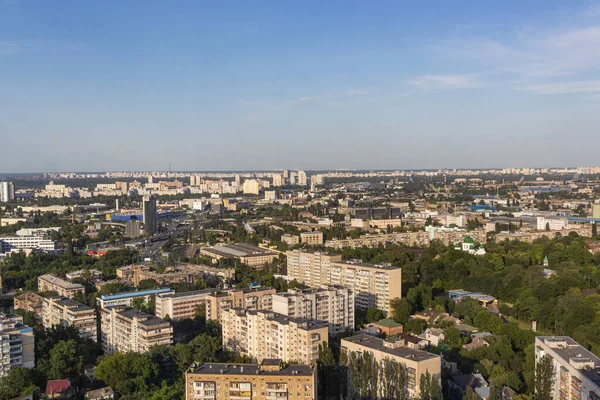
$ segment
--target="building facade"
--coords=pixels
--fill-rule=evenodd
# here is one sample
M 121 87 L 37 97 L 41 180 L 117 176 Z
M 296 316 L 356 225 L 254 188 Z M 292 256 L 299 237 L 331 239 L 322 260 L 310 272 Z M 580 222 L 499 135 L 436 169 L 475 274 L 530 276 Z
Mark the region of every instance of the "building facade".
M 216 293 L 212 293 L 208 295 L 205 302 L 206 306 L 205 312 L 207 320 L 215 320 L 219 321 L 223 310 L 227 310 L 231 308 L 242 308 L 250 310 L 272 310 L 272 297 L 277 291 L 272 288 L 256 288 L 258 289 L 230 290 Z
M 307 319 L 327 323 L 330 335 L 336 335 L 344 332 L 348 330 L 354 330 L 355 324 L 355 312 L 354 295 L 353 290 L 343 287 L 331 287 L 326 289 L 319 289 L 305 290 L 291 289 L 286 293 L 277 293 L 272 296 L 272 311 L 290 317 Z
M 7 202 L 11 201 L 15 199 L 15 193 L 14 186 L 12 182 L 0 182 L 0 202 Z
M 21 316 L 9 314 L 0 314 L 0 349 L 2 350 L 0 354 L 0 377 L 5 376 L 11 367 L 18 366 L 26 368 L 35 368 L 34 337 L 34 333 L 32 328 L 23 324 L 23 319 Z
M 324 237 L 323 233 L 319 231 L 314 231 L 316 232 L 304 232 L 300 233 L 301 243 L 311 245 L 323 245 L 324 241 Z
M 42 310 L 42 323 L 45 328 L 51 328 L 55 326 L 71 326 L 78 330 L 80 337 L 97 342 L 97 320 L 95 310 L 83 304 L 77 302 L 67 297 L 57 296 L 58 297 L 44 298 Z
M 85 293 L 85 288 L 83 285 L 69 282 L 69 281 L 62 279 L 52 274 L 45 274 L 38 277 L 38 292 L 56 292 L 60 296 L 66 297 L 71 299 L 78 293 Z
M 42 313 L 44 297 L 41 296 L 34 292 L 26 292 L 13 298 L 13 306 L 14 310 L 20 309 L 34 313 L 36 320 L 42 319 Z
M 556 400 L 577 400 L 584 399 L 595 400 L 600 399 L 600 358 L 593 354 L 570 337 L 562 336 L 551 337 L 547 336 L 538 336 L 535 340 L 535 360 L 536 366 L 545 355 L 550 357 L 554 371 L 554 384 L 552 388 L 552 398 Z
M 244 400 L 279 400 L 294 399 L 317 400 L 317 382 L 316 367 L 308 365 L 294 365 L 284 366 L 281 360 L 266 360 L 260 364 L 239 364 L 195 363 L 187 370 L 185 384 L 186 400 L 227 400 L 231 399 Z
M 124 352 L 132 352 L 143 353 L 148 351 L 152 346 L 161 345 L 171 346 L 173 342 L 173 329 L 170 323 L 161 319 L 127 306 L 112 306 L 101 309 L 101 330 L 102 348 L 105 353 Z
M 206 308 L 206 301 L 208 296 L 216 291 L 216 289 L 206 289 L 177 293 L 169 292 L 156 295 L 155 300 L 155 315 L 160 318 L 164 319 L 168 316 L 173 321 L 190 318 L 191 319 L 195 317 L 200 307 L 204 313 Z
M 297 280 L 312 288 L 317 288 L 331 285 L 348 287 L 353 290 L 355 298 L 355 304 L 357 308 L 365 309 L 372 307 L 378 308 L 391 314 L 391 300 L 401 297 L 401 268 L 390 267 L 364 263 L 355 261 L 341 261 L 341 255 L 333 255 L 324 253 L 299 250 L 287 251 L 287 273 L 289 278 Z
M 251 311 L 239 308 L 232 308 L 222 312 L 221 319 L 223 338 L 223 346 L 237 354 L 244 355 L 261 362 L 265 359 L 279 358 L 287 362 L 296 362 L 302 364 L 314 364 L 318 358 L 318 346 L 324 342 L 328 343 L 328 324 L 297 318 L 293 318 L 267 311 Z
M 155 233 L 157 229 L 157 214 L 156 197 L 151 195 L 143 197 L 143 211 L 142 209 L 144 228 L 146 233 L 151 235 Z
M 404 366 L 407 372 L 407 390 L 409 398 L 418 398 L 420 391 L 420 386 L 421 376 L 428 373 L 441 383 L 441 356 L 403 346 L 401 341 L 391 341 L 385 340 L 364 334 L 341 339 L 341 351 L 348 357 L 352 351 L 360 355 L 367 350 L 380 364 L 380 368 L 383 368 L 381 362 L 387 359 L 391 361 L 396 362 Z M 382 391 L 382 386 L 378 389 Z M 381 384 L 381 380 L 377 381 Z
M 143 298 L 147 304 L 152 296 L 156 296 L 160 294 L 169 293 L 174 293 L 174 290 L 169 288 L 160 288 L 158 289 L 151 289 L 147 290 L 130 292 L 126 292 L 109 295 L 103 295 L 97 298 L 97 302 L 100 308 L 105 308 L 111 306 L 123 305 L 127 306 L 131 306 L 134 299 L 139 298 Z

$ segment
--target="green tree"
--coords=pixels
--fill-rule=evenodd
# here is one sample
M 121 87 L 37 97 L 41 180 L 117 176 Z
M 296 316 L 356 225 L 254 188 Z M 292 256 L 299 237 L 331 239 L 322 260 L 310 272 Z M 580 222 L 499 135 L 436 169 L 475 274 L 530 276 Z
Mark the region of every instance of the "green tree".
M 368 323 L 373 322 L 379 321 L 385 317 L 385 313 L 381 310 L 373 307 L 369 307 L 367 311 L 366 318 Z
M 37 395 L 39 392 L 39 387 L 33 383 L 39 380 L 34 369 L 26 368 L 18 366 L 15 366 L 10 368 L 7 374 L 0 379 L 0 398 L 5 399 L 10 399 L 22 395 L 33 394 Z
M 397 298 L 392 300 L 391 304 L 392 310 L 392 316 L 395 321 L 399 323 L 405 324 L 410 320 L 411 312 L 411 306 L 406 298 Z
M 49 363 L 47 371 L 48 378 L 53 379 L 63 379 L 67 378 L 72 379 L 77 377 L 83 372 L 83 357 L 79 354 L 78 345 L 76 341 L 72 339 L 65 341 L 60 341 L 49 351 Z
M 552 358 L 546 355 L 537 361 L 535 368 L 534 383 L 534 400 L 552 400 L 552 395 L 551 391 L 554 384 L 554 368 Z
M 480 400 L 480 398 L 479 396 L 471 386 L 467 386 L 467 387 L 464 392 L 463 399 L 464 400 Z
M 127 396 L 130 398 L 145 398 L 156 385 L 159 378 L 159 366 L 153 362 L 148 354 L 130 353 L 118 353 L 102 357 L 99 362 L 95 370 L 95 374 L 96 378 L 103 381 L 123 396 Z

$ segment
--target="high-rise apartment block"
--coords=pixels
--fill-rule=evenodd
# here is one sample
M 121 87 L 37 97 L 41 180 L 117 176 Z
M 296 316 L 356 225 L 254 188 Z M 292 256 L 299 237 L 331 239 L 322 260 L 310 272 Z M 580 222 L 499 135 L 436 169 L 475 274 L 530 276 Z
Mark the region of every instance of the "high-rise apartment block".
M 348 357 L 352 351 L 359 355 L 366 351 L 370 353 L 383 370 L 384 367 L 382 362 L 387 359 L 393 362 L 400 364 L 406 368 L 407 376 L 407 386 L 408 398 L 417 398 L 420 392 L 421 376 L 428 373 L 439 382 L 441 381 L 441 356 L 423 351 L 402 346 L 403 341 L 394 341 L 386 340 L 363 334 L 341 339 L 341 350 Z M 379 390 L 383 391 L 381 384 L 381 380 Z
M 78 293 L 85 293 L 85 287 L 80 284 L 70 282 L 66 280 L 60 278 L 52 274 L 45 274 L 38 277 L 38 292 L 54 292 L 58 294 L 57 295 L 73 299 L 72 298 Z
M 391 315 L 391 300 L 401 297 L 401 268 L 370 264 L 354 261 L 342 261 L 340 255 L 300 250 L 287 251 L 287 274 L 289 278 L 294 279 L 312 288 L 335 285 L 348 287 L 354 291 L 356 307 L 363 309 L 374 307 L 386 311 Z
M 14 186 L 12 182 L 0 182 L 0 202 L 7 202 L 11 201 L 15 199 L 15 195 Z
M 34 368 L 35 364 L 34 341 L 34 333 L 32 328 L 23 324 L 23 317 L 17 315 L 7 314 L 0 314 L 0 377 L 5 376 L 10 368 L 14 366 L 19 366 L 27 368 Z
M 171 346 L 173 342 L 173 329 L 170 323 L 160 318 L 150 315 L 131 307 L 125 306 L 110 306 L 101 310 L 101 334 L 103 351 L 106 353 L 123 352 L 134 352 L 143 353 L 148 351 L 152 346 L 161 345 Z
M 150 195 L 143 198 L 143 220 L 144 226 L 146 233 L 151 235 L 155 233 L 157 229 L 157 214 L 156 197 Z
M 308 365 L 284 365 L 282 360 L 265 360 L 260 364 L 221 364 L 213 363 L 193 364 L 186 373 L 185 391 L 187 400 L 285 400 L 290 399 L 317 400 L 317 384 L 316 367 Z
M 354 330 L 355 322 L 355 313 L 354 294 L 352 290 L 344 287 L 328 287 L 330 288 L 306 290 L 291 289 L 286 293 L 277 293 L 272 296 L 272 308 L 273 312 L 295 318 L 302 318 L 327 323 L 330 335 L 335 335 L 350 330 Z
M 292 318 L 268 311 L 251 311 L 239 308 L 232 308 L 222 312 L 221 317 L 223 343 L 224 347 L 240 355 L 245 355 L 260 362 L 266 359 L 278 358 L 288 362 L 293 361 L 302 364 L 314 364 L 318 358 L 318 345 L 328 341 L 328 325 L 323 323 L 299 318 Z
M 44 328 L 51 328 L 55 326 L 71 326 L 78 330 L 81 338 L 93 340 L 95 343 L 97 340 L 97 320 L 95 310 L 83 304 L 77 302 L 67 297 L 57 296 L 58 297 L 45 298 L 43 302 L 42 311 L 42 320 Z
M 222 312 L 231 308 L 242 308 L 250 310 L 272 310 L 272 297 L 277 291 L 272 288 L 259 288 L 255 289 L 247 289 L 229 290 L 221 292 L 209 294 L 206 299 L 206 320 L 220 320 Z
M 284 184 L 284 177 L 280 174 L 274 174 L 273 177 L 273 186 L 278 187 L 283 186 Z
M 200 307 L 204 313 L 206 307 L 205 303 L 209 295 L 215 292 L 217 289 L 206 289 L 177 293 L 171 292 L 163 293 L 156 295 L 155 302 L 155 315 L 160 318 L 164 319 L 168 316 L 173 321 L 190 318 L 194 318 Z
M 299 170 L 297 174 L 297 178 L 298 180 L 297 184 L 301 186 L 307 186 L 308 181 L 306 172 L 302 170 Z
M 552 399 L 559 400 L 600 399 L 600 358 L 593 354 L 570 337 L 562 336 L 537 336 L 535 340 L 535 359 L 536 365 L 545 356 L 549 356 L 552 362 L 554 377 L 554 383 L 552 389 Z

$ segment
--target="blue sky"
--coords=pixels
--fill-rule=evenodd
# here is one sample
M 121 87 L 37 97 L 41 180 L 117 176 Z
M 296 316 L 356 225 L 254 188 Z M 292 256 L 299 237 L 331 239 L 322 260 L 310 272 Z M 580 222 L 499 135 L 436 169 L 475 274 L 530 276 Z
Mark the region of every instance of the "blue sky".
M 600 3 L 569 1 L 422 1 L 418 2 L 288 1 L 176 1 L 0 0 L 0 148 L 0 172 L 139 170 L 165 170 L 171 161 L 174 170 L 222 170 L 294 168 L 439 168 L 600 165 L 595 151 L 600 147 Z

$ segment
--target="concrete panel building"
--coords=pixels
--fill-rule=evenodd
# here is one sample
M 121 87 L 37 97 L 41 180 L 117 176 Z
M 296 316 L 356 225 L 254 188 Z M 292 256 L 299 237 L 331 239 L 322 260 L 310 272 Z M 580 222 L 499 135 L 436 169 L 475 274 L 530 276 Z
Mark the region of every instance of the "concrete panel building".
M 246 289 L 230 290 L 209 294 L 206 299 L 206 319 L 219 321 L 222 311 L 232 308 L 242 308 L 250 310 L 272 310 L 272 297 L 277 291 L 272 288 L 258 288 L 256 289 Z
M 155 315 L 160 318 L 164 319 L 168 316 L 173 321 L 190 318 L 194 318 L 199 308 L 204 312 L 206 308 L 206 301 L 209 295 L 215 292 L 218 289 L 206 289 L 177 293 L 171 292 L 161 293 L 155 296 Z
M 281 360 L 265 360 L 260 364 L 242 364 L 194 363 L 186 373 L 185 392 L 186 400 L 227 400 L 231 399 L 248 400 L 277 400 L 294 399 L 317 400 L 317 382 L 316 367 L 307 365 L 284 365 Z
M 5 376 L 12 366 L 19 366 L 27 368 L 35 368 L 34 337 L 34 333 L 32 328 L 23 324 L 23 319 L 21 316 L 9 314 L 0 314 L 0 350 L 0 377 Z
M 42 313 L 42 323 L 45 328 L 51 328 L 57 326 L 71 326 L 78 330 L 80 337 L 97 342 L 97 320 L 95 310 L 83 304 L 77 302 L 67 297 L 57 296 L 58 297 L 45 298 L 43 302 Z
M 123 305 L 127 306 L 131 306 L 134 299 L 139 298 L 143 298 L 145 302 L 148 302 L 152 296 L 156 296 L 160 294 L 169 293 L 174 293 L 174 290 L 169 288 L 160 288 L 158 289 L 151 289 L 147 290 L 130 292 L 126 292 L 109 295 L 103 295 L 97 298 L 97 302 L 100 308 L 105 308 L 111 306 Z
M 554 385 L 552 389 L 552 398 L 556 400 L 575 400 L 586 399 L 595 400 L 600 399 L 600 358 L 593 354 L 570 337 L 562 336 L 540 336 L 535 338 L 535 360 L 536 364 L 545 356 L 550 356 L 554 370 Z
M 336 335 L 344 332 L 348 330 L 354 330 L 355 324 L 355 312 L 354 295 L 353 290 L 343 287 L 328 287 L 330 288 L 306 290 L 291 289 L 286 293 L 277 293 L 272 296 L 272 311 L 293 318 L 302 318 L 327 323 L 330 335 Z
M 279 358 L 287 362 L 296 362 L 302 364 L 314 364 L 318 358 L 318 345 L 324 342 L 328 342 L 328 324 L 297 318 L 293 318 L 267 311 L 250 311 L 239 308 L 232 308 L 222 312 L 221 319 L 223 334 L 223 346 L 236 354 L 248 356 L 260 362 L 266 359 Z
M 173 342 L 173 329 L 170 323 L 161 319 L 127 306 L 109 306 L 101 310 L 101 330 L 102 348 L 105 353 L 124 352 L 132 352 L 145 353 L 153 346 L 160 345 L 171 346 Z
M 402 365 L 406 368 L 408 377 L 407 388 L 409 398 L 417 398 L 420 392 L 420 380 L 421 376 L 428 373 L 438 380 L 441 386 L 441 356 L 430 353 L 420 350 L 404 347 L 401 342 L 391 341 L 381 339 L 364 334 L 341 339 L 341 351 L 347 355 L 352 352 L 361 353 L 367 351 L 379 362 L 389 359 Z
M 301 242 L 302 244 L 315 245 L 323 245 L 324 241 L 324 237 L 323 232 L 317 231 L 313 231 L 315 232 L 303 232 L 300 234 Z

